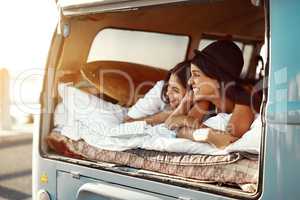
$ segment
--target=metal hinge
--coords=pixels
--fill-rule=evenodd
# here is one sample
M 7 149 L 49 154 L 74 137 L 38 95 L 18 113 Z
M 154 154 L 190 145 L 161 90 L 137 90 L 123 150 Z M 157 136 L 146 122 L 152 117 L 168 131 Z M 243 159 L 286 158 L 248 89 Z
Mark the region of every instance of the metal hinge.
M 67 38 L 70 34 L 70 29 L 71 29 L 69 21 L 64 17 L 63 12 L 61 7 L 58 7 L 59 16 L 57 30 L 57 34 L 62 35 L 63 35 L 64 38 Z
M 76 179 L 80 179 L 80 174 L 81 173 L 72 171 L 69 173 L 73 176 L 72 177 Z
M 66 39 L 70 34 L 70 24 L 69 23 L 65 23 L 64 25 L 63 23 L 63 35 Z

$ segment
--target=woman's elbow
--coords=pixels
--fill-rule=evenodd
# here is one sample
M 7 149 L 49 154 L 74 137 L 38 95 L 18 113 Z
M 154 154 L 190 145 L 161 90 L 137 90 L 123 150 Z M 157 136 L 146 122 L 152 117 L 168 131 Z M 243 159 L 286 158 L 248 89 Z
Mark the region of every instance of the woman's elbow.
M 229 125 L 227 128 L 227 132 L 231 134 L 230 135 L 234 136 L 232 137 L 241 138 L 250 128 L 250 126 L 246 125 L 240 124 L 238 127 L 233 125 Z
M 187 127 L 183 127 L 179 129 L 176 133 L 176 137 L 179 138 L 184 138 L 193 140 L 193 132 L 196 130 Z
M 124 123 L 129 122 L 133 122 L 134 120 L 134 119 L 128 116 L 125 116 L 125 118 L 123 120 Z

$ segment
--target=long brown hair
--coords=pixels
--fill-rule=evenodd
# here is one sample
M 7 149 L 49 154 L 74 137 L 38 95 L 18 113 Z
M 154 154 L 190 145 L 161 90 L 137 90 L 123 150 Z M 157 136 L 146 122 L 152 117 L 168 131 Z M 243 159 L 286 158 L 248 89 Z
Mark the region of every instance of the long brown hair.
M 168 83 L 170 78 L 172 74 L 176 76 L 180 82 L 180 83 L 183 87 L 187 89 L 189 88 L 188 81 L 190 79 L 191 75 L 190 69 L 191 63 L 190 61 L 184 61 L 180 63 L 179 63 L 174 67 L 170 70 L 169 70 L 165 79 L 161 94 L 161 98 L 165 103 L 169 104 L 169 100 L 167 94 Z

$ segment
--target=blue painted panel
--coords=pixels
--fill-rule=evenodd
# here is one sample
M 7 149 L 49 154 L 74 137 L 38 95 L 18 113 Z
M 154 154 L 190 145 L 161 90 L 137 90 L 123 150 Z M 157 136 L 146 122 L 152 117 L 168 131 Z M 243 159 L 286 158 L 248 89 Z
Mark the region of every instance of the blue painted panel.
M 37 169 L 36 169 L 38 172 L 38 180 L 35 181 L 38 181 L 38 186 L 37 190 L 46 190 L 49 194 L 51 198 L 51 200 L 53 200 L 57 199 L 56 192 L 57 187 L 56 182 L 56 163 L 54 162 L 49 162 L 39 156 L 38 161 L 39 159 L 39 165 Z M 48 181 L 43 183 L 41 182 L 40 178 L 42 175 L 46 175 L 48 177 Z M 35 192 L 34 190 L 33 192 Z
M 276 119 L 278 121 L 285 122 L 289 122 L 289 115 L 288 110 L 293 111 L 297 110 L 300 111 L 300 58 L 300 17 L 299 13 L 300 7 L 300 1 L 296 0 L 291 0 L 287 1 L 283 0 L 273 0 L 270 2 L 271 50 L 270 75 L 268 111 L 268 117 L 272 118 L 276 118 L 278 113 L 284 113 L 285 118 Z M 298 123 L 300 123 L 300 118 L 298 118 Z
M 93 179 L 89 178 L 81 177 L 77 178 L 73 178 L 71 174 L 66 172 L 60 171 L 58 171 L 57 174 L 57 200 L 72 199 L 76 199 L 77 192 L 81 186 L 85 183 L 96 183 L 97 181 Z M 102 198 L 99 198 L 99 196 L 95 198 L 87 198 L 91 200 L 96 199 L 102 200 Z
M 300 199 L 300 194 L 299 186 L 300 175 L 299 171 L 300 167 L 300 99 L 300 20 L 300 0 L 270 0 L 270 28 L 271 32 L 270 67 L 269 92 L 267 112 L 267 126 L 263 183 L 263 199 Z
M 263 199 L 293 199 L 298 200 L 300 197 L 299 183 L 300 177 L 299 168 L 300 170 L 300 144 L 299 146 L 300 138 L 300 126 L 294 126 L 283 124 L 276 124 L 272 125 L 269 125 L 267 131 L 266 150 L 265 155 L 264 186 Z
M 149 180 L 138 178 L 128 176 L 91 168 L 87 167 L 58 161 L 54 160 L 45 159 L 41 158 L 40 163 L 43 163 L 41 167 L 41 171 L 47 171 L 49 175 L 54 175 L 51 179 L 48 184 L 38 188 L 46 190 L 50 193 L 52 200 L 67 200 L 75 198 L 79 188 L 86 183 L 107 183 L 119 185 L 121 187 L 140 192 L 144 194 L 148 194 L 152 196 L 157 197 L 164 200 L 174 200 L 180 197 L 184 199 L 194 199 L 192 200 L 201 199 L 209 200 L 224 199 L 233 199 L 225 196 L 217 195 L 207 192 L 203 192 L 184 187 L 180 187 L 168 184 L 165 184 Z M 80 179 L 73 178 L 69 171 L 79 172 L 81 174 Z M 94 195 L 90 195 L 91 199 L 95 197 Z

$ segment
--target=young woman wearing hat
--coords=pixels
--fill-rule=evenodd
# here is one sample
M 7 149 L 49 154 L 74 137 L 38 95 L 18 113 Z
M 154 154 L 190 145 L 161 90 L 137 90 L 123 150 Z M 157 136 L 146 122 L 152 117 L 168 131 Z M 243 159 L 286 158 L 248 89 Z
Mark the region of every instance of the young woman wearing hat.
M 227 113 L 232 113 L 225 131 L 217 130 L 203 126 L 203 128 L 197 130 L 194 128 L 185 127 L 180 129 L 177 135 L 178 137 L 191 139 L 195 141 L 202 141 L 210 143 L 219 148 L 224 148 L 239 138 L 250 129 L 250 127 L 255 118 L 255 114 L 259 108 L 259 100 L 255 95 L 254 102 L 251 93 L 251 85 L 249 88 L 249 81 L 241 80 L 240 77 L 244 62 L 242 53 L 238 46 L 231 41 L 227 40 L 222 40 L 211 44 L 201 51 L 196 51 L 196 54 L 191 62 L 191 78 L 189 79 L 189 83 L 192 87 L 194 97 L 193 101 L 209 101 L 217 108 L 218 112 Z

